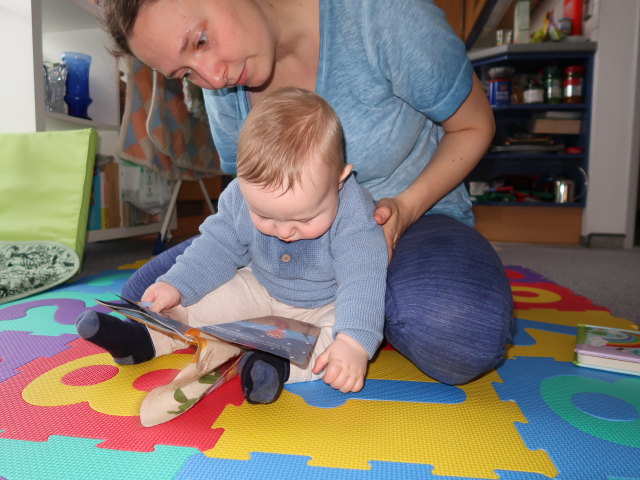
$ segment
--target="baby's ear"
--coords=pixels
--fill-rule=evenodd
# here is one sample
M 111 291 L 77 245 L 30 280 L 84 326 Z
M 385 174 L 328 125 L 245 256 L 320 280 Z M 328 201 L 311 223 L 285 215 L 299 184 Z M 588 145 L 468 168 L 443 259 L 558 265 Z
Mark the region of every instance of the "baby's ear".
M 346 164 L 340 176 L 339 181 L 339 189 L 341 189 L 344 183 L 353 170 L 353 165 L 351 164 Z

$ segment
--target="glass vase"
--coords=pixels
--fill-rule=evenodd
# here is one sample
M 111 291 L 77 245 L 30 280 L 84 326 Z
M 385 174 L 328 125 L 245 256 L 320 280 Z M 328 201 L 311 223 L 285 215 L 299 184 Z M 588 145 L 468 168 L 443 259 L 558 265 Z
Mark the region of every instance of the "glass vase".
M 66 77 L 67 77 L 67 66 L 63 63 L 54 63 L 44 62 L 45 104 L 47 111 L 65 114 L 65 105 L 64 101 Z
M 91 63 L 91 56 L 86 54 L 75 52 L 64 52 L 62 55 L 62 60 L 67 66 L 66 91 L 64 98 L 68 108 L 69 115 L 81 118 L 90 119 L 87 113 L 88 107 L 92 102 L 89 92 L 89 71 Z

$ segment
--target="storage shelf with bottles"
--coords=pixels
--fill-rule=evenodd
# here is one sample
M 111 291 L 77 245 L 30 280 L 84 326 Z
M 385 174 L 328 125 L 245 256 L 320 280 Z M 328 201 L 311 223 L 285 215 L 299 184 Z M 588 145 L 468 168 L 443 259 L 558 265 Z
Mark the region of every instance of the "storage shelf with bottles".
M 490 68 L 507 67 L 514 71 L 510 80 L 513 86 L 509 104 L 496 105 L 492 107 L 496 123 L 496 136 L 488 152 L 466 179 L 469 186 L 512 184 L 518 196 L 505 195 L 506 201 L 501 201 L 486 195 L 475 195 L 474 205 L 584 207 L 588 182 L 589 134 L 591 111 L 591 93 L 593 73 L 593 61 L 596 44 L 592 42 L 565 42 L 534 44 L 512 44 L 469 52 L 469 56 L 480 79 L 488 86 Z M 577 66 L 582 68 L 582 99 L 576 103 L 523 103 L 523 88 L 527 79 L 538 77 L 550 66 L 556 66 L 562 73 L 567 66 Z M 553 194 L 554 182 L 560 179 L 568 180 L 574 184 L 573 197 L 561 203 L 556 202 Z M 547 130 L 543 133 L 533 126 L 547 118 L 572 120 L 572 130 Z M 520 190 L 526 193 L 535 192 L 530 196 L 521 194 Z

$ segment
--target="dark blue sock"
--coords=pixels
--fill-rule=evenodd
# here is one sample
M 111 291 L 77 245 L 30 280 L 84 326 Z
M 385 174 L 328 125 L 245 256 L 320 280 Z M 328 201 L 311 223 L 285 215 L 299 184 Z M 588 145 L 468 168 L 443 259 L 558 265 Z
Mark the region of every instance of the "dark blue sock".
M 104 349 L 112 355 L 116 363 L 123 365 L 130 365 L 140 363 L 154 358 L 155 352 L 151 338 L 147 329 L 144 325 L 128 319 L 122 320 L 113 316 L 91 310 L 87 310 L 79 315 L 75 323 L 78 334 L 85 339 Z
M 281 392 L 284 384 L 289 376 L 289 361 L 274 355 L 259 351 L 253 351 L 245 354 L 240 363 L 240 379 L 244 395 L 248 402 L 254 404 L 266 404 L 274 402 Z

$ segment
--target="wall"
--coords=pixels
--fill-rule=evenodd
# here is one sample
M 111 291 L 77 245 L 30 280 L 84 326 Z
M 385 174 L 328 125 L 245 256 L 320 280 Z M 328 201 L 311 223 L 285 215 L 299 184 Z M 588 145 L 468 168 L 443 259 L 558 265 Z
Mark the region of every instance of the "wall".
M 640 17 L 640 0 L 600 0 L 599 7 L 598 25 L 596 29 L 598 47 L 596 57 L 590 151 L 590 189 L 583 221 L 583 236 L 588 238 L 595 235 L 624 235 L 624 247 L 633 247 L 634 226 L 638 189 L 638 180 L 640 116 L 639 99 Z
M 34 38 L 34 30 L 37 36 L 40 28 L 32 29 L 33 23 L 40 24 L 40 18 L 37 14 L 32 20 L 32 3 L 38 0 L 0 0 L 0 16 L 2 20 L 0 30 L 0 56 L 3 60 L 4 70 L 0 78 L 0 102 L 4 115 L 0 115 L 0 132 L 15 132 L 36 131 L 35 104 L 44 98 L 43 92 L 37 99 L 34 93 L 38 87 L 43 88 L 43 83 L 37 83 L 34 77 L 34 59 L 33 55 L 34 47 L 41 48 L 41 37 Z
M 592 239 L 602 236 L 616 236 L 624 247 L 631 248 L 634 242 L 638 189 L 638 173 L 640 156 L 640 0 L 591 0 L 593 4 L 593 16 L 583 24 L 584 34 L 598 43 L 595 61 L 595 75 L 593 89 L 593 111 L 590 140 L 590 184 L 586 207 L 583 217 L 582 235 L 589 244 Z M 540 26 L 547 10 L 552 10 L 554 19 L 561 18 L 563 0 L 543 0 L 532 16 L 532 31 Z

